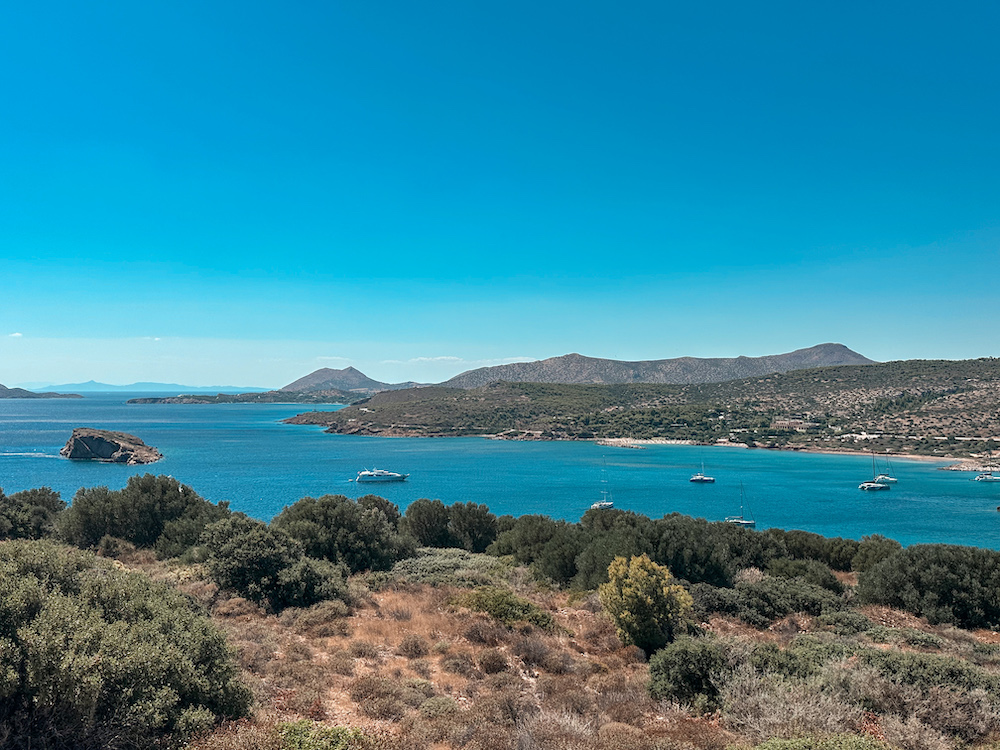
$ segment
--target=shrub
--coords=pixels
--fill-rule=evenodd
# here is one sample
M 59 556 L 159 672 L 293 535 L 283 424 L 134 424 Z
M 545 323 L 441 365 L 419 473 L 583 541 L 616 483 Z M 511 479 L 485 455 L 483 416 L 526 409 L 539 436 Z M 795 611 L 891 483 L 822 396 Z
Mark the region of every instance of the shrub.
M 348 596 L 343 569 L 328 562 L 305 557 L 297 544 L 283 533 L 270 528 L 261 522 L 237 514 L 207 527 L 202 540 L 209 552 L 207 567 L 211 576 L 221 588 L 232 590 L 253 601 L 266 604 L 276 612 L 288 607 L 306 607 L 325 599 L 343 599 Z
M 759 628 L 766 627 L 776 620 L 787 615 L 800 612 L 814 616 L 843 609 L 845 605 L 840 598 L 828 590 L 799 579 L 788 579 L 777 577 L 768 577 L 758 583 L 738 584 L 735 588 L 736 611 L 730 613 L 735 615 L 745 622 Z
M 415 554 L 415 542 L 409 537 L 399 534 L 394 520 L 399 518 L 398 509 L 387 501 L 372 495 L 366 496 L 364 503 L 356 503 L 342 495 L 325 495 L 317 499 L 306 497 L 285 508 L 270 524 L 299 542 L 308 556 L 344 564 L 352 572 L 367 570 L 387 570 L 397 561 Z
M 363 734 L 355 728 L 323 726 L 308 720 L 302 720 L 295 722 L 281 722 L 275 728 L 283 743 L 285 750 L 348 750 L 358 745 L 359 741 L 363 739 Z
M 26 490 L 6 496 L 0 488 L 0 539 L 38 539 L 51 535 L 54 531 L 57 515 L 67 507 L 58 493 L 47 487 L 41 488 Z
M 454 715 L 459 711 L 458 705 L 454 699 L 446 696 L 430 697 L 420 704 L 418 709 L 420 714 L 425 718 L 431 719 Z
M 791 739 L 770 739 L 755 746 L 755 750 L 890 750 L 890 745 L 869 735 L 842 734 L 823 737 L 810 736 Z
M 83 552 L 41 541 L 0 543 L 0 648 L 2 652 L 0 734 L 9 748 L 60 747 L 71 737 L 74 749 L 151 746 L 170 736 L 180 738 L 222 717 L 236 718 L 248 713 L 250 693 L 239 681 L 233 657 L 221 633 L 178 591 Z
M 507 589 L 496 587 L 483 587 L 456 597 L 455 603 L 473 610 L 483 612 L 509 627 L 521 622 L 526 622 L 543 629 L 549 630 L 554 627 L 554 621 L 551 615 L 527 600 L 519 597 Z
M 451 586 L 466 588 L 495 584 L 507 577 L 510 566 L 490 555 L 470 553 L 464 550 L 424 548 L 417 550 L 416 556 L 396 562 L 391 571 L 367 574 L 366 584 L 374 591 L 401 584 L 424 584 L 434 586 Z
M 478 666 L 485 674 L 495 674 L 507 671 L 509 668 L 509 663 L 505 655 L 497 649 L 489 648 L 480 653 L 478 659 Z
M 860 601 L 898 608 L 926 618 L 933 623 L 951 623 L 966 628 L 987 628 L 1000 626 L 1000 600 L 996 595 L 1000 582 L 1000 553 L 990 550 L 950 545 L 916 545 L 891 555 L 861 574 L 856 595 Z
M 884 560 L 901 551 L 902 545 L 896 541 L 877 534 L 862 537 L 855 555 L 852 560 L 851 566 L 854 571 L 865 572 Z
M 411 633 L 404 637 L 397 650 L 399 655 L 412 659 L 424 656 L 429 653 L 429 646 L 426 640 L 418 635 Z
M 838 595 L 843 593 L 843 587 L 834 575 L 828 566 L 821 562 L 814 560 L 801 560 L 779 559 L 772 562 L 767 570 L 770 575 L 786 578 L 799 578 L 806 582 L 826 589 Z
M 650 677 L 649 688 L 650 696 L 657 700 L 669 700 L 710 710 L 718 707 L 720 674 L 726 666 L 726 650 L 714 640 L 703 638 L 692 638 L 684 636 L 654 654 L 650 660 L 649 673 Z
M 600 600 L 616 625 L 617 632 L 624 645 L 636 645 L 648 655 L 673 640 L 677 629 L 681 626 L 692 606 L 692 599 L 682 586 L 676 584 L 669 570 L 652 562 L 646 555 L 628 560 L 621 557 L 615 559 L 608 568 L 608 582 L 599 588 Z
M 831 629 L 838 635 L 855 635 L 867 631 L 873 627 L 872 621 L 859 612 L 851 610 L 829 612 L 820 616 L 817 619 L 818 624 Z

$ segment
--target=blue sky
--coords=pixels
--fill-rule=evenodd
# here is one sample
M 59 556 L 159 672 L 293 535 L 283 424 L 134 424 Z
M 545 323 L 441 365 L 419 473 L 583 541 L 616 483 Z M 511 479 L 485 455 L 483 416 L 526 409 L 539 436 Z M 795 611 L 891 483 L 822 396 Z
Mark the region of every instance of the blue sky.
M 483 364 L 577 352 L 621 359 L 769 354 L 835 340 L 876 359 L 996 356 L 1000 299 L 995 282 L 1000 243 L 1000 48 L 992 37 L 999 19 L 994 4 L 572 2 L 272 3 L 203 1 L 9 4 L 0 13 L 0 287 L 0 383 L 155 380 L 193 384 L 282 385 L 318 367 L 354 365 L 377 379 L 435 381 Z

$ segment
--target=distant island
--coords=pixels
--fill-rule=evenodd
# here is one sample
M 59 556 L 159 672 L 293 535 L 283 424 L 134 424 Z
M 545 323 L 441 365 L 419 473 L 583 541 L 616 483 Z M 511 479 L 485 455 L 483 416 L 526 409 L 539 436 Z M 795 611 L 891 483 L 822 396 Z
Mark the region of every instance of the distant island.
M 816 368 L 708 384 L 689 385 L 633 384 L 597 385 L 500 382 L 474 388 L 434 387 L 382 393 L 336 412 L 308 412 L 292 418 L 289 423 L 322 425 L 332 433 L 392 436 L 459 436 L 480 435 L 506 439 L 553 440 L 607 439 L 680 441 L 711 444 L 719 443 L 771 448 L 894 452 L 949 457 L 984 455 L 1000 447 L 1000 360 L 989 358 L 963 361 L 916 360 L 874 364 Z
M 66 393 L 46 392 L 38 393 L 20 388 L 8 388 L 0 383 L 0 399 L 78 399 L 83 397 L 81 395 L 73 393 Z
M 343 404 L 353 403 L 367 396 L 331 389 L 308 392 L 299 392 L 280 390 L 255 393 L 231 394 L 188 394 L 166 397 L 140 397 L 127 400 L 126 404 L 185 404 L 290 403 Z
M 268 388 L 227 386 L 192 386 L 168 383 L 152 382 L 137 382 L 125 385 L 114 385 L 91 380 L 81 383 L 45 386 L 45 387 L 61 391 L 84 392 L 163 392 L 172 394 L 191 393 L 243 393 L 268 391 Z M 40 388 L 28 388 L 36 393 Z

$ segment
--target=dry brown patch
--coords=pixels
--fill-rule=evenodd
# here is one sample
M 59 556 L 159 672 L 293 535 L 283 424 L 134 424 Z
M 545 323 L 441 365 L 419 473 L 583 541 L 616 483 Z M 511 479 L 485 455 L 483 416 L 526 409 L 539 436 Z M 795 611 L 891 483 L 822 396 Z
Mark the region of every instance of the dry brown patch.
M 867 617 L 874 623 L 888 627 L 897 628 L 909 627 L 930 632 L 930 628 L 927 621 L 912 614 L 895 609 L 879 605 L 868 605 L 857 610 Z

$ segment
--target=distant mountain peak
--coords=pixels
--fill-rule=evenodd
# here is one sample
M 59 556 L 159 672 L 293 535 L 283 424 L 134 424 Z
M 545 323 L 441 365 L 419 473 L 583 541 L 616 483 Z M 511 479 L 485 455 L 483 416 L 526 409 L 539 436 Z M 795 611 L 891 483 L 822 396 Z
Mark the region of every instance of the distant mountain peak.
M 306 393 L 327 390 L 337 390 L 356 393 L 373 393 L 389 390 L 398 390 L 417 386 L 419 384 L 411 382 L 396 384 L 385 383 L 371 379 L 351 365 L 342 369 L 326 368 L 319 369 L 283 387 L 280 391 Z

